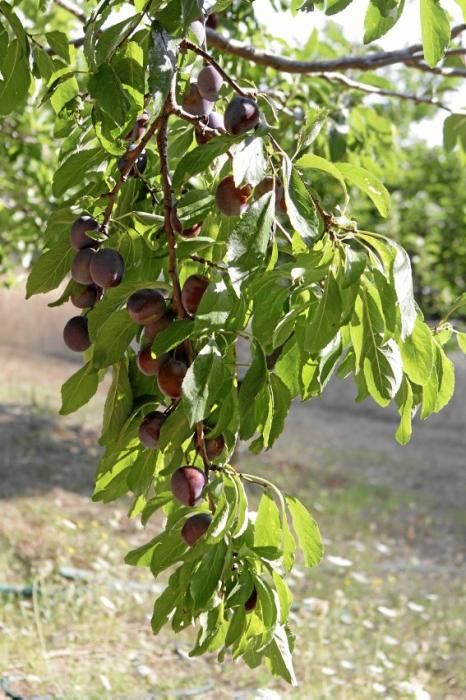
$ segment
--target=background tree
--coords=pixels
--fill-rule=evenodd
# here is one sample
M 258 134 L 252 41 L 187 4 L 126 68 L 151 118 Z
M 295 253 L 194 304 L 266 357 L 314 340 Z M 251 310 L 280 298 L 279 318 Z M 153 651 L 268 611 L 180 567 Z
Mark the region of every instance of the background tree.
M 169 617 L 175 632 L 198 622 L 199 634 L 191 655 L 215 651 L 222 660 L 227 651 L 253 667 L 265 660 L 274 673 L 295 684 L 292 662 L 293 635 L 287 623 L 292 598 L 285 579 L 299 546 L 309 567 L 320 561 L 323 547 L 316 522 L 297 498 L 280 492 L 268 479 L 239 472 L 229 461 L 240 438 L 254 453 L 271 448 L 282 430 L 292 399 L 318 396 L 334 373 L 354 376 L 359 400 L 370 397 L 384 407 L 395 401 L 401 417 L 396 437 L 401 444 L 409 440 L 414 412 L 425 418 L 443 408 L 454 392 L 454 368 L 443 347 L 453 333 L 448 318 L 464 299 L 453 304 L 432 330 L 414 300 L 410 260 L 404 248 L 381 232 L 372 232 L 375 215 L 389 217 L 390 196 L 381 179 L 414 194 L 412 211 L 423 204 L 413 183 L 424 174 L 423 150 L 410 149 L 408 161 L 421 163 L 401 178 L 397 137 L 403 144 L 409 124 L 438 109 L 446 111 L 445 142 L 449 150 L 465 145 L 466 119 L 447 105 L 447 95 L 465 75 L 459 39 L 466 25 L 451 27 L 447 15 L 435 0 L 420 1 L 423 43 L 393 52 L 370 50 L 357 52 L 333 26 L 323 38 L 314 33 L 298 55 L 283 45 L 283 56 L 270 49 L 273 39 L 257 24 L 251 2 L 186 0 L 82 3 L 59 0 L 44 14 L 45 4 L 30 1 L 15 7 L 2 1 L 0 110 L 3 115 L 2 138 L 10 164 L 5 175 L 2 216 L 5 262 L 14 251 L 33 252 L 42 237 L 45 248 L 34 264 L 28 282 L 28 295 L 52 291 L 71 273 L 71 278 L 55 305 L 70 300 L 79 310 L 63 330 L 69 348 L 83 353 L 84 364 L 62 387 L 62 414 L 72 413 L 92 398 L 108 368 L 113 368 L 100 441 L 105 451 L 98 468 L 94 500 L 109 501 L 132 492 L 131 514 L 146 522 L 161 508 L 166 516 L 165 530 L 126 557 L 129 564 L 150 567 L 154 576 L 172 568 L 169 585 L 155 603 L 152 625 L 156 633 Z M 369 3 L 365 24 L 365 43 L 374 42 L 402 17 L 403 3 Z M 419 290 L 427 297 L 441 282 L 432 275 L 428 257 L 420 268 Z M 264 488 L 256 514 L 249 513 L 245 482 Z M 459 277 L 455 253 L 440 243 L 435 254 Z M 315 6 L 308 2 L 275 3 L 306 16 Z M 332 15 L 349 3 L 316 3 L 316 7 Z M 384 109 L 373 98 L 397 100 L 396 112 Z M 414 251 L 412 226 L 403 242 Z M 399 133 L 393 128 L 401 109 Z M 465 334 L 455 333 L 464 349 Z M 49 165 L 57 165 L 50 183 Z M 394 65 L 397 72 L 379 72 Z

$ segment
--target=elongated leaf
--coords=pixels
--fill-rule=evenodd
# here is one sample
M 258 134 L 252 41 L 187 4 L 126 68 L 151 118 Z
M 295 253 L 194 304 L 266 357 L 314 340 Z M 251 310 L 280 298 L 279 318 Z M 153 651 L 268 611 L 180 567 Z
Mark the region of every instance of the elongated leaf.
M 100 444 L 105 445 L 118 440 L 122 428 L 131 412 L 132 406 L 132 392 L 130 384 L 125 360 L 122 359 L 114 365 L 113 372 L 112 383 L 108 392 L 104 408 L 102 435 L 100 439 Z
M 440 4 L 439 0 L 420 0 L 420 10 L 422 37 L 424 52 L 424 56 L 427 62 L 431 67 L 435 66 L 443 55 L 450 41 L 450 22 L 447 14 Z
M 369 3 L 366 13 L 364 23 L 365 32 L 363 41 L 366 44 L 373 42 L 386 34 L 398 21 L 404 9 L 404 0 L 374 0 Z
M 364 169 L 351 163 L 335 163 L 335 165 L 341 173 L 347 182 L 357 187 L 366 194 L 372 201 L 382 216 L 387 218 L 390 208 L 390 195 L 384 186 L 375 175 Z
M 330 271 L 325 281 L 323 293 L 317 306 L 313 311 L 310 323 L 306 330 L 305 349 L 311 353 L 316 353 L 327 345 L 338 332 L 341 312 L 341 301 L 340 290 L 333 275 Z
M 93 361 L 94 366 L 102 368 L 112 364 L 120 359 L 131 341 L 136 334 L 137 326 L 129 317 L 126 310 L 121 310 L 112 314 L 95 335 Z
M 226 543 L 222 541 L 217 544 L 212 546 L 202 560 L 200 565 L 196 570 L 191 578 L 190 589 L 194 604 L 197 609 L 203 609 L 214 594 L 220 579 L 224 565 L 227 548 Z
M 195 148 L 187 153 L 179 162 L 175 170 L 173 177 L 173 186 L 178 189 L 183 182 L 193 176 L 206 170 L 218 156 L 223 154 L 235 143 L 239 141 L 238 137 L 234 137 L 226 135 L 217 137 L 206 144 Z
M 434 358 L 434 351 L 432 334 L 428 326 L 418 317 L 415 324 L 413 333 L 400 345 L 404 370 L 413 383 L 423 386 L 428 382 L 431 374 Z
M 183 382 L 183 404 L 189 421 L 192 426 L 206 416 L 212 405 L 221 395 L 221 390 L 227 376 L 227 372 L 217 347 L 212 344 L 208 344 L 201 350 L 189 368 Z
M 90 366 L 90 363 L 86 363 L 66 381 L 62 387 L 62 405 L 60 411 L 60 415 L 67 415 L 77 410 L 86 404 L 95 395 L 99 383 L 98 372 Z
M 319 235 L 319 226 L 317 214 L 313 200 L 301 177 L 288 158 L 286 156 L 283 160 L 283 181 L 287 213 L 291 223 L 294 228 L 308 245 L 314 241 Z
M 17 109 L 27 97 L 31 81 L 28 62 L 21 45 L 18 39 L 14 39 L 10 44 L 3 59 L 1 72 L 4 80 L 0 80 L 0 116 L 6 115 Z
M 54 174 L 53 185 L 53 192 L 56 197 L 59 197 L 69 189 L 74 186 L 81 185 L 86 175 L 90 172 L 107 157 L 106 153 L 100 148 L 94 148 L 73 153 L 58 169 Z
M 345 181 L 339 169 L 330 161 L 320 156 L 313 154 L 306 154 L 299 159 L 296 163 L 296 165 L 304 169 L 316 169 L 327 173 L 337 180 L 340 184 L 343 190 L 345 197 L 345 202 L 347 202 L 349 198 L 346 186 Z
M 306 566 L 311 567 L 317 566 L 321 560 L 323 555 L 323 545 L 319 529 L 317 524 L 303 504 L 295 497 L 286 495 L 286 503 L 290 511 L 294 530 L 297 536 L 299 545 L 303 552 Z
M 39 293 L 45 293 L 57 287 L 63 280 L 66 275 L 70 270 L 72 259 L 76 253 L 70 246 L 69 240 L 67 236 L 57 241 L 50 248 L 46 249 L 36 261 L 33 266 L 27 281 L 27 298 Z

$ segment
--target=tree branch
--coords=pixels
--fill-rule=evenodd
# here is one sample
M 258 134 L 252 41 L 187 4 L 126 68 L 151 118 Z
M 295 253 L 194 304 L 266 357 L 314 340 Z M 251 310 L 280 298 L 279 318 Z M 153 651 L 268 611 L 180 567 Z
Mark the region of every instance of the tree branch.
M 70 0 L 55 0 L 55 3 L 76 17 L 81 22 L 84 24 L 87 22 L 87 17 L 85 13 L 83 13 L 80 7 Z
M 419 59 L 423 58 L 423 48 L 421 44 L 413 45 L 404 49 L 386 52 L 375 52 L 364 55 L 345 56 L 340 58 L 329 60 L 301 61 L 255 49 L 254 47 L 224 36 L 207 27 L 206 32 L 209 45 L 225 53 L 237 56 L 256 64 L 270 67 L 282 72 L 301 74 L 307 74 L 340 71 L 355 69 L 366 71 L 389 65 L 400 63 L 406 64 L 413 60 L 416 54 L 420 54 Z M 462 24 L 453 28 L 451 35 L 452 39 L 466 30 L 466 24 Z
M 369 94 L 382 96 L 393 97 L 403 100 L 411 101 L 417 104 L 425 104 L 433 106 L 455 114 L 466 114 L 466 112 L 453 110 L 441 101 L 434 97 L 420 96 L 382 88 L 353 80 L 342 74 L 338 73 L 317 73 L 316 76 L 331 83 L 336 82 L 348 88 L 360 91 Z
M 210 54 L 206 51 L 192 42 L 185 40 L 181 42 L 181 49 L 188 49 L 201 56 L 209 63 L 213 66 L 226 82 L 240 95 L 246 97 L 254 96 L 255 91 L 241 88 L 236 81 L 231 78 L 230 76 Z

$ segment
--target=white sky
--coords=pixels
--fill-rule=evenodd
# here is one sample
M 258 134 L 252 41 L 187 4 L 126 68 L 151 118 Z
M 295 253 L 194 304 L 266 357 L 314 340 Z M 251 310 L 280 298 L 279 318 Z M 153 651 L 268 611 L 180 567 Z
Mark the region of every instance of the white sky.
M 302 45 L 307 41 L 313 30 L 322 28 L 330 21 L 341 26 L 344 36 L 354 43 L 354 51 L 363 50 L 364 18 L 368 2 L 367 0 L 355 0 L 342 12 L 329 18 L 321 12 L 299 13 L 293 18 L 289 12 L 275 12 L 271 7 L 269 0 L 255 0 L 254 7 L 259 21 L 268 27 L 271 32 L 288 40 L 293 44 Z M 421 41 L 421 34 L 419 14 L 419 3 L 408 2 L 400 21 L 383 37 L 376 43 L 386 50 L 398 49 Z M 432 144 L 442 144 L 442 124 L 448 113 L 440 109 L 437 116 L 416 126 L 416 136 L 426 139 Z M 464 87 L 444 100 L 452 108 L 466 108 L 466 88 Z M 442 6 L 448 11 L 455 24 L 463 21 L 461 10 L 453 0 L 442 0 Z

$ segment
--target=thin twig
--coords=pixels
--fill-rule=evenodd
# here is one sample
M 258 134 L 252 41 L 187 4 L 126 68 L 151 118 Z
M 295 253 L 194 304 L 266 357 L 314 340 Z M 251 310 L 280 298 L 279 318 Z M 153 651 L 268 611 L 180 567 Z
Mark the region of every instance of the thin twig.
M 255 95 L 255 91 L 241 88 L 238 84 L 221 66 L 209 53 L 189 40 L 185 40 L 181 42 L 181 48 L 190 50 L 204 58 L 204 60 L 211 64 L 228 84 L 240 95 L 246 97 L 252 97 Z
M 54 0 L 56 4 L 64 9 L 76 17 L 78 20 L 84 24 L 87 22 L 87 17 L 85 13 L 83 13 L 80 7 L 70 0 Z
M 331 83 L 334 82 L 341 84 L 349 89 L 353 89 L 368 94 L 391 97 L 397 98 L 403 100 L 411 101 L 417 104 L 424 104 L 431 105 L 449 112 L 449 113 L 466 114 L 462 111 L 458 112 L 452 109 L 443 102 L 434 97 L 420 96 L 382 88 L 353 80 L 342 74 L 338 73 L 322 73 L 315 76 L 325 80 Z

